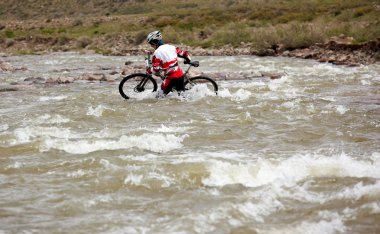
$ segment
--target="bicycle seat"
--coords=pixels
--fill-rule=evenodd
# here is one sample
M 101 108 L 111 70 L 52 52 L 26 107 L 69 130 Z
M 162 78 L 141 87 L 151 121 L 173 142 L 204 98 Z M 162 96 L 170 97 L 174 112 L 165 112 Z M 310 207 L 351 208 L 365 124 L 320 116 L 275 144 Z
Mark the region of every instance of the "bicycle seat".
M 199 61 L 193 61 L 189 63 L 191 64 L 189 65 L 196 67 L 200 66 L 199 65 Z

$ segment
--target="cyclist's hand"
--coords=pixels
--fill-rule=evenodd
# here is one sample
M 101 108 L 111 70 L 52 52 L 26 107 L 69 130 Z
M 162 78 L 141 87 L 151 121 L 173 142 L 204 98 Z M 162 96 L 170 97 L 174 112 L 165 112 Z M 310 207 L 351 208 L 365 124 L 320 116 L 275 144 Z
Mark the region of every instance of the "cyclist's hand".
M 165 75 L 163 71 L 161 71 L 155 74 L 158 76 L 163 80 L 165 79 Z
M 187 59 L 185 59 L 184 64 L 190 64 L 191 61 Z

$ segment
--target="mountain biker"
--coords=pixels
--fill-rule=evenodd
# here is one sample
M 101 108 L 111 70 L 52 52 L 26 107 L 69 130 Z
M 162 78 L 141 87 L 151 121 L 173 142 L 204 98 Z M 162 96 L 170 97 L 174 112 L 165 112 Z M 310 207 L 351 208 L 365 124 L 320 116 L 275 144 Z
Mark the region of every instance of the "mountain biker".
M 164 96 L 170 92 L 174 88 L 178 91 L 184 91 L 184 87 L 183 72 L 179 66 L 178 61 L 178 57 L 185 59 L 185 64 L 191 63 L 191 59 L 188 52 L 169 44 L 164 44 L 162 40 L 162 35 L 160 31 L 154 31 L 149 33 L 147 37 L 147 41 L 155 50 L 153 54 L 152 61 L 152 72 L 149 68 L 148 73 L 152 74 L 153 71 L 155 75 L 159 75 L 163 78 L 163 82 L 161 86 L 161 89 L 157 91 L 157 97 Z M 163 76 L 160 75 L 160 71 L 164 72 Z

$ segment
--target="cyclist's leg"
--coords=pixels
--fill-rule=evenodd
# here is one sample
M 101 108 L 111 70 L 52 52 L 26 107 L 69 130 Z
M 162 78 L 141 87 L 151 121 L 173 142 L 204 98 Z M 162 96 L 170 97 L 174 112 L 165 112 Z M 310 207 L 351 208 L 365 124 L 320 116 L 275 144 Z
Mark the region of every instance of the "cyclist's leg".
M 176 80 L 175 84 L 175 88 L 178 92 L 182 92 L 185 91 L 184 80 L 184 79 L 185 78 L 181 77 L 177 79 L 174 80 Z
M 180 78 L 166 78 L 163 82 L 161 87 L 165 95 L 169 93 L 174 88 L 179 92 L 184 91 L 185 89 L 184 85 L 184 81 L 183 77 L 178 77 Z
M 166 95 L 173 89 L 174 85 L 173 79 L 167 78 L 163 81 L 163 82 L 161 86 L 161 88 L 164 94 Z

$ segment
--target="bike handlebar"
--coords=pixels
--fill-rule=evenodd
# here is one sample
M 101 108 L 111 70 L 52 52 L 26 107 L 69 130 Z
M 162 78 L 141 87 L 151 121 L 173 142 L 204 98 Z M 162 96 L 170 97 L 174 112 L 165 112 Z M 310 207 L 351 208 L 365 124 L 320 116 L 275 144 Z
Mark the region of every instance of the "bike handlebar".
M 199 67 L 199 61 L 193 61 L 187 64 L 191 64 L 189 65 L 196 67 Z M 186 63 L 185 62 L 185 64 L 186 64 Z

